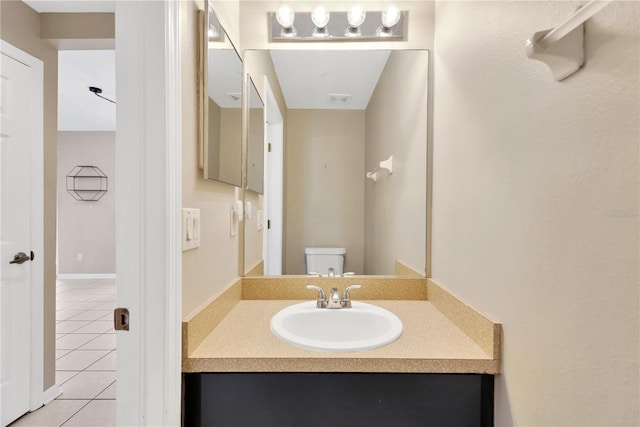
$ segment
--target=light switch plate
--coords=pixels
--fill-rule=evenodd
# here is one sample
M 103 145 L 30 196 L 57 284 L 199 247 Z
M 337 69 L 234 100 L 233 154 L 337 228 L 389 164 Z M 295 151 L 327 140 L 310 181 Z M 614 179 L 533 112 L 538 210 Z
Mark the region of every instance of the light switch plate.
M 264 224 L 264 211 L 262 210 L 257 210 L 256 214 L 257 218 L 257 231 L 259 231 L 263 230 Z
M 200 246 L 200 209 L 183 208 L 182 213 L 182 250 L 185 251 L 197 248 Z

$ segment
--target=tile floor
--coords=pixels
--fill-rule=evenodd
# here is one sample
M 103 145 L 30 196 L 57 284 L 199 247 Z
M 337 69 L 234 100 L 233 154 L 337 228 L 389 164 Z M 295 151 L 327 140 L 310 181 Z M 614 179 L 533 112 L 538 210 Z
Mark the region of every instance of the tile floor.
M 35 426 L 44 427 L 55 426 L 115 426 L 116 349 L 116 336 L 113 327 L 113 310 L 116 304 L 116 291 L 115 280 L 102 279 L 98 280 L 66 280 L 57 282 L 56 341 L 56 382 L 62 394 L 54 401 L 34 412 L 26 415 L 14 422 L 10 427 Z

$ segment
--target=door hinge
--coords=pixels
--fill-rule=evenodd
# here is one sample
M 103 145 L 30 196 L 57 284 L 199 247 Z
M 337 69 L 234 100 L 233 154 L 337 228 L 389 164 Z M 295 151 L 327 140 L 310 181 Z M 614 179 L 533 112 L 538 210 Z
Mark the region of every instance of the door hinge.
M 271 152 L 271 143 L 268 143 L 268 152 Z
M 269 220 L 267 220 L 267 229 L 270 229 L 271 227 L 271 221 Z
M 126 308 L 116 308 L 114 311 L 114 330 L 120 330 L 129 331 L 129 310 Z

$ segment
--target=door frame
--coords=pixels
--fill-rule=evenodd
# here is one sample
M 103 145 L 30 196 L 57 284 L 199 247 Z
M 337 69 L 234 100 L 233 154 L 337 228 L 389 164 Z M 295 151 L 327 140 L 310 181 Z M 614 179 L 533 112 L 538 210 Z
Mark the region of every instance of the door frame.
M 264 168 L 265 174 L 265 216 L 274 225 L 272 229 L 265 228 L 263 235 L 263 258 L 265 262 L 265 275 L 281 275 L 283 268 L 283 240 L 284 232 L 283 228 L 284 208 L 283 200 L 284 196 L 284 121 L 277 102 L 266 75 L 264 79 L 266 112 L 265 117 L 265 164 Z M 272 141 L 272 149 L 270 152 L 267 145 Z M 273 256 L 275 252 L 277 256 Z
M 30 341 L 30 411 L 35 410 L 57 396 L 59 390 L 55 385 L 47 390 L 43 390 L 44 366 L 44 298 L 43 257 L 44 246 L 43 167 L 44 120 L 43 111 L 44 83 L 43 62 L 5 41 L 0 39 L 0 52 L 31 68 L 32 90 L 29 95 L 31 99 L 30 104 L 31 110 L 29 116 L 31 122 L 29 142 L 30 153 L 31 181 L 30 185 L 31 193 L 30 248 L 36 255 L 29 264 L 30 270 L 30 323 L 29 327 Z
M 181 263 L 182 259 L 181 244 L 181 113 L 180 4 L 178 0 L 115 2 L 116 40 L 117 123 L 116 142 L 116 185 L 117 189 L 116 236 L 117 304 L 130 310 L 130 331 L 117 331 L 117 384 L 116 413 L 117 425 L 159 426 L 180 425 L 181 405 Z

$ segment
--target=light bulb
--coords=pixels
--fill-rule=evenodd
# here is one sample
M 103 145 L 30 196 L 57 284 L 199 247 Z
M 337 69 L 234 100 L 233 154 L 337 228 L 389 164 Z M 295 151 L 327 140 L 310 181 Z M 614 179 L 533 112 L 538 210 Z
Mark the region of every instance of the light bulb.
M 219 35 L 217 29 L 212 25 L 210 25 L 208 31 L 208 36 L 210 39 L 217 38 Z
M 312 21 L 317 28 L 322 29 L 326 27 L 328 23 L 330 18 L 330 14 L 328 10 L 323 6 L 319 4 L 314 10 L 311 17 Z
M 361 5 L 355 5 L 348 11 L 347 16 L 348 23 L 351 28 L 357 28 L 364 23 L 366 17 L 366 13 Z
M 276 20 L 282 27 L 286 29 L 290 29 L 293 25 L 295 17 L 295 13 L 289 6 L 283 5 L 278 8 L 276 15 Z
M 397 24 L 400 20 L 401 14 L 400 10 L 396 6 L 391 5 L 384 10 L 381 15 L 382 25 L 386 28 L 390 28 Z
M 209 8 L 208 17 L 208 31 L 207 31 L 209 40 L 214 39 L 215 39 L 219 37 L 219 22 L 215 14 L 211 8 Z

